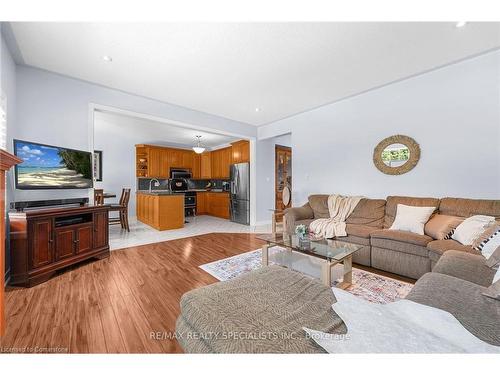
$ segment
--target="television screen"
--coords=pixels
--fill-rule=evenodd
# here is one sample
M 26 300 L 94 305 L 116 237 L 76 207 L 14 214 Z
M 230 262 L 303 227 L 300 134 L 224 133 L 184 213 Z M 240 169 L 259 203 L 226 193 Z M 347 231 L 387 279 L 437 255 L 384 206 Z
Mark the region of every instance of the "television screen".
M 92 172 L 92 157 L 90 152 L 75 150 L 18 140 L 14 140 L 14 153 L 24 161 L 15 167 L 16 189 L 64 189 L 91 188 L 93 185 Z

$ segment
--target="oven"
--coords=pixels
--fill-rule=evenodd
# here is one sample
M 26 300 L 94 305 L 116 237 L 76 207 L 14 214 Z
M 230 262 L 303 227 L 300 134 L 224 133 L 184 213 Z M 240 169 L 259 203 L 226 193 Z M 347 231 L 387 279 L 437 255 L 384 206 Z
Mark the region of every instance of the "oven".
M 174 178 L 170 180 L 170 187 L 171 191 L 175 192 L 184 193 L 184 203 L 185 217 L 194 216 L 196 215 L 196 192 L 192 191 L 188 191 L 188 185 L 186 179 L 182 178 Z

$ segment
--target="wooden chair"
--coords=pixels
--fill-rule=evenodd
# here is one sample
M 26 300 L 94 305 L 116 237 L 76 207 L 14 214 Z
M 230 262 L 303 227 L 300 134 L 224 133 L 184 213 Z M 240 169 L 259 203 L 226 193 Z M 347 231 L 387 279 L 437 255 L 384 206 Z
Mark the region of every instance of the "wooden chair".
M 112 225 L 120 223 L 122 228 L 130 232 L 128 218 L 128 203 L 129 203 L 131 188 L 123 188 L 120 199 L 118 204 L 111 204 L 109 212 L 117 211 L 120 215 L 117 217 L 109 218 L 109 224 Z
M 104 193 L 103 189 L 94 189 L 94 205 L 103 205 L 104 203 Z

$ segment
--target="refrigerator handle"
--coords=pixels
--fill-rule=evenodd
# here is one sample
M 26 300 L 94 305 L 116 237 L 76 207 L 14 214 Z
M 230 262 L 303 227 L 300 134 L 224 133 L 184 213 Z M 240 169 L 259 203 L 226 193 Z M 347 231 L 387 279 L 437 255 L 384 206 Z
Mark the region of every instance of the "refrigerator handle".
M 236 169 L 236 177 L 235 181 L 236 179 L 235 188 L 235 194 L 238 194 L 239 192 L 239 169 Z

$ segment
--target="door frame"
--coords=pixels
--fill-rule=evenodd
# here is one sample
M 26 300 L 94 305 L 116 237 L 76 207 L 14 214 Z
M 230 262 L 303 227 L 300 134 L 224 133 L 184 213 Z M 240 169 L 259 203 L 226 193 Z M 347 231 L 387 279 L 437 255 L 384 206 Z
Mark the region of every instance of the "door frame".
M 275 147 L 275 156 L 274 160 L 275 164 L 274 169 L 274 198 L 275 208 L 278 208 L 278 202 L 277 198 L 278 188 L 278 180 L 277 176 L 278 168 L 278 151 L 280 150 L 285 151 L 289 151 L 290 153 L 290 157 L 292 157 L 292 147 L 276 144 Z M 293 195 L 293 184 L 292 186 L 291 192 Z

